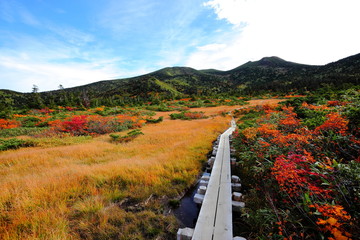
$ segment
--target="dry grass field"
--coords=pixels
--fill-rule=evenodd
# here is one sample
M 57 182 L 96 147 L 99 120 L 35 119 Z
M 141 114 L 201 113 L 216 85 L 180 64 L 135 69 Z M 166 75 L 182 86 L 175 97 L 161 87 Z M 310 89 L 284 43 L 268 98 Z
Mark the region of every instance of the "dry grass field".
M 128 143 L 120 144 L 111 143 L 108 134 L 99 137 L 66 146 L 47 146 L 5 151 L 0 154 L 0 239 L 118 239 L 168 239 L 176 231 L 177 225 L 173 216 L 166 214 L 168 200 L 177 197 L 194 183 L 214 139 L 229 126 L 230 118 L 217 115 L 206 119 L 187 121 L 165 119 L 163 122 L 143 127 L 143 135 Z M 235 107 L 200 108 L 195 111 L 204 111 L 208 116 L 217 114 L 221 111 L 235 109 Z M 169 112 L 157 114 L 167 116 Z

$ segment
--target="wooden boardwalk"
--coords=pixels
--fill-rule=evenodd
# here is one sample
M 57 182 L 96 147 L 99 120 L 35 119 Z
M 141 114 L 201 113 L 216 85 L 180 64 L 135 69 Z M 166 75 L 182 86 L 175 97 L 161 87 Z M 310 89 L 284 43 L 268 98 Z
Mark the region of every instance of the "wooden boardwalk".
M 229 240 L 233 239 L 232 216 L 232 202 L 231 181 L 230 150 L 229 137 L 235 129 L 235 122 L 231 121 L 231 127 L 221 135 L 217 152 L 212 170 L 211 175 L 196 225 L 193 233 L 192 240 Z

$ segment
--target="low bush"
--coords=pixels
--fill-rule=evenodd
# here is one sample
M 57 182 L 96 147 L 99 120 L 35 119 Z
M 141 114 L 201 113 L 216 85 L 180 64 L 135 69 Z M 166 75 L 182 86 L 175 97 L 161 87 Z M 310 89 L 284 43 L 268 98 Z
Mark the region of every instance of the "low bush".
M 173 108 L 169 108 L 169 107 L 163 104 L 159 105 L 157 105 L 147 106 L 146 109 L 152 111 L 157 111 L 164 112 L 171 111 L 175 110 Z
M 175 113 L 169 115 L 172 120 L 180 119 L 183 120 L 202 119 L 207 118 L 207 116 L 205 116 L 204 112 L 197 112 L 183 111 L 185 112 Z
M 26 117 L 19 118 L 17 119 L 21 122 L 21 126 L 26 127 L 34 127 L 42 121 L 37 117 L 29 116 Z
M 39 134 L 49 129 L 47 128 L 28 128 L 20 127 L 20 128 L 2 129 L 0 132 L 0 137 L 6 138 L 10 137 L 25 136 L 31 136 Z
M 0 119 L 0 130 L 6 129 L 10 129 L 18 127 L 20 124 L 19 122 L 14 120 Z
M 121 115 L 113 116 L 87 115 L 79 115 L 77 116 L 73 116 L 68 118 L 64 121 L 60 120 L 56 120 L 49 123 L 53 131 L 60 133 L 68 133 L 73 136 L 90 135 L 104 134 L 106 133 L 117 132 L 129 129 L 130 128 L 138 128 L 142 126 L 146 121 L 134 116 Z
M 149 124 L 153 123 L 154 124 L 155 123 L 159 123 L 163 121 L 163 117 L 162 116 L 157 119 L 149 118 L 146 119 L 146 123 L 151 123 Z
M 11 139 L 0 139 L 0 151 L 3 151 L 11 149 L 17 149 L 23 147 L 28 147 L 36 145 L 32 142 L 18 139 L 14 138 Z
M 128 142 L 132 140 L 141 135 L 143 135 L 145 134 L 140 131 L 142 130 L 136 129 L 129 132 L 126 135 L 122 136 L 118 135 L 120 134 L 110 134 L 111 140 L 114 142 L 123 143 Z

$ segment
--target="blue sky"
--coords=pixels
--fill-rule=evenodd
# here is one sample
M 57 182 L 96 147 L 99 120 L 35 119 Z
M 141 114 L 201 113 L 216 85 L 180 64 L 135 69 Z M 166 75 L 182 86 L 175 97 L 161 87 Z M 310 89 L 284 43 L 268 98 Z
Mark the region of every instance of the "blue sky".
M 9 89 L 28 93 L 34 84 L 38 86 L 40 91 L 55 90 L 60 84 L 67 88 L 102 80 L 135 76 L 170 66 L 189 66 L 197 69 L 212 68 L 227 70 L 234 68 L 248 61 L 254 61 L 266 56 L 277 56 L 290 61 L 308 64 L 325 64 L 360 52 L 360 16 L 357 12 L 360 7 L 360 1 L 355 0 L 128 0 L 8 0 L 0 0 L 0 89 Z

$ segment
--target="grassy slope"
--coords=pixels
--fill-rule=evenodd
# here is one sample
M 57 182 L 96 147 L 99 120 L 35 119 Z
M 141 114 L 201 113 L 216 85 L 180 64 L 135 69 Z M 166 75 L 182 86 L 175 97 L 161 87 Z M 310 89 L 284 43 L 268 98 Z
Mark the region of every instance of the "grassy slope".
M 174 96 L 180 96 L 183 94 L 179 92 L 174 88 L 174 87 L 169 84 L 168 84 L 157 79 L 155 80 L 155 84 L 156 84 L 163 90 L 171 92 Z

